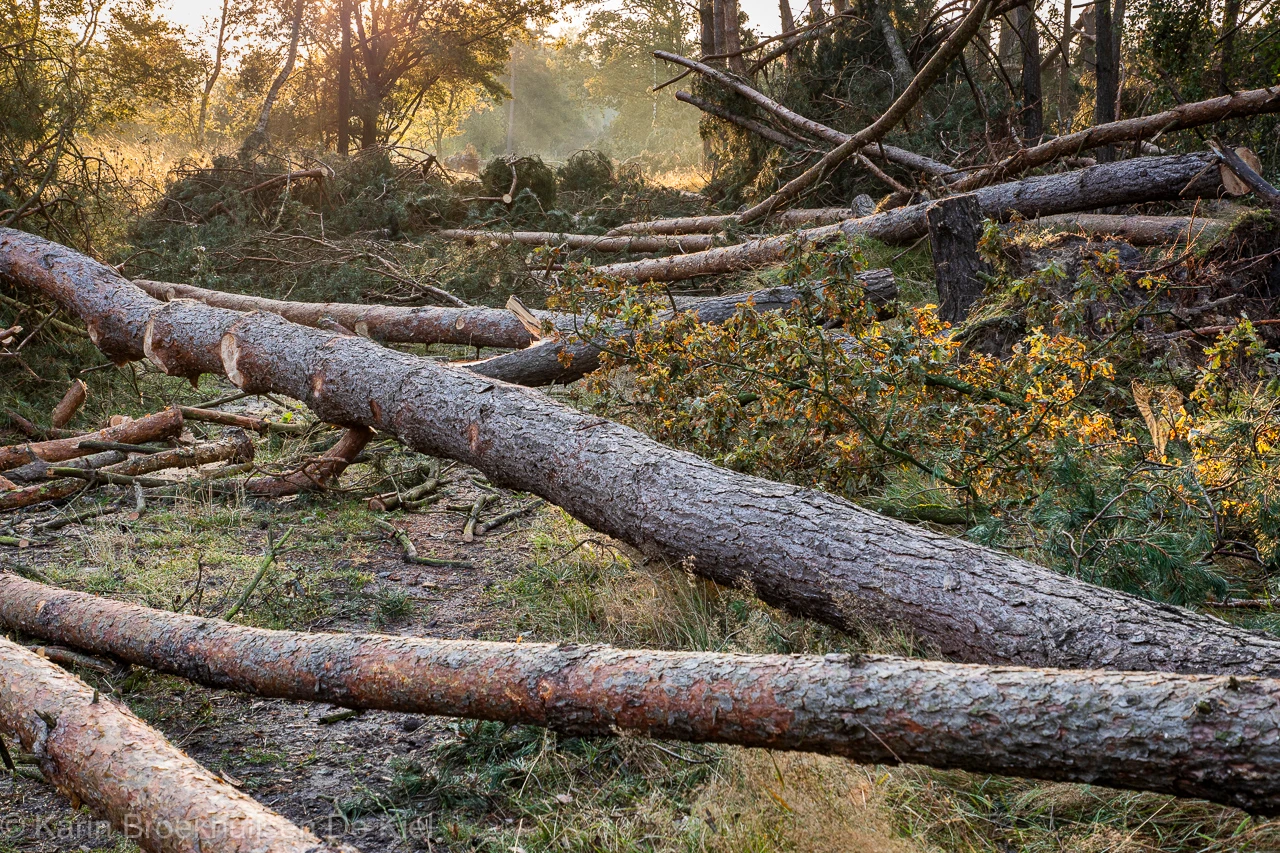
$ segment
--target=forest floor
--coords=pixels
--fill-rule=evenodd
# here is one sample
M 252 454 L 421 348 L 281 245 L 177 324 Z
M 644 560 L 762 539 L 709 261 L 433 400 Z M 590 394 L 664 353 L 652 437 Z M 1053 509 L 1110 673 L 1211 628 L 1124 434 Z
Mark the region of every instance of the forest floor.
M 136 669 L 109 674 L 78 670 L 97 689 L 124 702 L 202 764 L 295 822 L 368 851 L 822 851 L 1026 851 L 1275 850 L 1280 824 L 1260 823 L 1234 810 L 1160 796 L 906 768 L 862 766 L 839 759 L 736 748 L 666 744 L 635 737 L 563 739 L 543 729 L 375 712 L 350 716 L 335 707 L 244 697 Z M 409 565 L 398 545 L 379 532 L 364 496 L 339 491 L 276 501 L 190 492 L 151 505 L 139 518 L 107 517 L 65 527 L 50 544 L 0 554 L 9 565 L 63 587 L 204 615 L 221 615 L 240 593 L 263 556 L 268 532 L 293 531 L 280 556 L 237 620 L 262 627 L 320 631 L 372 631 L 425 637 L 539 641 L 610 642 L 620 645 L 766 652 L 901 651 L 906 643 L 893 635 L 851 639 L 769 609 L 748 597 L 651 561 L 546 507 L 471 543 L 463 542 L 464 508 L 491 487 L 478 472 L 444 464 L 444 498 L 423 512 L 376 513 L 406 530 L 423 556 L 470 562 L 474 569 Z M 0 775 L 0 853 L 136 849 L 130 842 L 38 780 Z M 486 517 L 526 504 L 529 497 L 504 493 Z M 363 466 L 354 466 L 344 482 L 361 480 Z

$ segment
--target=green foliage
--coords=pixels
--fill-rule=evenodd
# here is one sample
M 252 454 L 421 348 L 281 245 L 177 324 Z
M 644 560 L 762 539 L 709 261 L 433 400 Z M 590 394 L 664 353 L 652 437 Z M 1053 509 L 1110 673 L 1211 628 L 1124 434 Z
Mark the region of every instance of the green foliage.
M 600 151 L 584 150 L 575 153 L 562 165 L 556 171 L 558 185 L 561 190 L 572 192 L 587 192 L 602 193 L 610 188 L 615 182 L 612 160 Z
M 544 214 L 554 209 L 557 195 L 556 176 L 554 170 L 536 156 L 513 158 L 495 158 L 486 165 L 480 176 L 480 180 L 486 194 L 495 198 L 511 197 L 510 207 L 512 219 L 527 219 L 540 213 Z

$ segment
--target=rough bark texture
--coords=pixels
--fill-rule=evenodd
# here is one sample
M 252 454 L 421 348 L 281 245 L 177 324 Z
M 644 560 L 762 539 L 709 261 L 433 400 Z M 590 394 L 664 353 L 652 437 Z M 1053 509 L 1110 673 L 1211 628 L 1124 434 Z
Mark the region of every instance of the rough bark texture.
M 180 410 L 172 408 L 116 426 L 79 436 L 0 448 L 0 472 L 40 459 L 49 462 L 58 462 L 87 455 L 93 451 L 79 447 L 80 442 L 87 440 L 110 441 L 131 444 L 139 444 L 178 435 L 182 431 L 183 419 Z
M 329 702 L 346 707 L 465 717 L 546 726 L 571 735 L 606 736 L 623 730 L 657 738 L 818 752 L 883 764 L 907 763 L 1111 786 L 1206 798 L 1261 814 L 1280 814 L 1280 683 L 1275 680 L 988 667 L 882 657 L 757 655 L 624 650 L 600 646 L 501 643 L 344 634 L 326 635 L 254 629 L 122 603 L 0 575 L 0 623 L 28 634 L 214 686 L 270 697 Z
M 303 325 L 318 326 L 327 321 L 332 321 L 362 336 L 389 343 L 438 343 L 500 348 L 524 348 L 533 342 L 532 336 L 511 312 L 493 308 L 403 307 L 341 303 L 310 303 L 292 302 L 214 291 L 188 285 L 140 280 L 134 283 L 155 298 L 165 301 L 181 298 L 197 300 L 213 306 L 235 311 L 269 311 Z
M 327 845 L 211 774 L 125 708 L 98 693 L 56 665 L 6 639 L 0 638 L 0 727 L 18 736 L 25 750 L 38 756 L 42 773 L 62 791 L 83 802 L 148 851 L 158 853 L 355 853 L 351 847 Z
M 1213 239 L 1230 227 L 1230 221 L 1183 216 L 1163 216 L 1088 214 L 1064 214 L 1039 218 L 1021 223 L 1016 227 L 1039 227 L 1054 231 L 1077 231 L 1093 235 L 1114 235 L 1136 246 L 1144 246 L 1194 240 L 1202 237 Z
M 705 215 L 633 222 L 618 226 L 610 231 L 609 235 L 648 233 L 659 234 L 685 234 L 719 232 L 736 223 L 734 215 Z M 850 219 L 855 215 L 850 208 L 794 208 L 780 213 L 771 218 L 767 224 L 789 229 L 812 225 L 832 224 Z
M 599 368 L 601 355 L 608 340 L 590 342 L 575 340 L 570 342 L 551 341 L 525 349 L 467 365 L 468 369 L 483 376 L 530 387 L 570 383 Z M 735 315 L 740 307 L 751 301 L 758 311 L 774 311 L 788 308 L 802 296 L 792 287 L 777 287 L 748 293 L 695 300 L 683 310 L 693 310 L 702 324 L 721 324 Z M 892 273 L 889 269 L 876 269 L 862 273 L 868 299 L 877 306 L 884 306 L 896 300 L 899 291 Z M 567 328 L 560 331 L 571 336 L 575 329 Z M 671 317 L 669 310 L 662 315 L 663 322 Z
M 1207 125 L 1230 118 L 1240 118 L 1280 111 L 1280 88 L 1247 91 L 1195 103 L 1185 104 L 1157 114 L 1103 124 L 1056 138 L 1036 146 L 1020 150 L 989 168 L 976 172 L 954 184 L 954 190 L 963 191 L 1005 180 L 1062 157 L 1067 157 L 1102 146 L 1153 138 L 1166 132 Z
M 967 317 L 971 307 L 982 295 L 986 285 L 979 274 L 992 272 L 990 266 L 978 256 L 978 244 L 982 234 L 982 209 L 974 195 L 961 195 L 944 199 L 929 206 L 926 212 L 932 257 L 940 302 L 939 315 L 942 319 L 954 324 L 961 322 Z
M 1175 156 L 1138 158 L 1056 175 L 1035 176 L 974 191 L 985 217 L 1004 222 L 1016 214 L 1029 218 L 1140 202 L 1218 196 L 1222 186 L 1215 155 L 1199 153 Z M 906 244 L 927 234 L 925 213 L 931 203 L 923 203 L 844 222 L 685 255 L 605 265 L 595 268 L 601 274 L 637 280 L 671 281 L 746 270 L 779 263 L 796 239 L 822 244 L 841 235 L 870 237 L 891 244 Z
M 670 236 L 603 236 L 546 232 L 475 230 L 463 229 L 446 229 L 437 232 L 441 238 L 469 243 L 518 244 L 538 247 L 545 246 L 561 246 L 574 250 L 583 250 L 613 253 L 675 251 L 684 252 L 705 250 L 721 242 L 711 235 Z
M 879 30 L 884 40 L 892 62 L 894 82 L 899 89 L 906 88 L 915 74 L 890 15 L 888 0 L 877 0 L 874 7 L 872 22 Z
M 1022 6 L 1013 12 L 1018 32 L 1022 57 L 1021 79 L 1022 89 L 1022 109 L 1023 139 L 1033 144 L 1042 137 L 1044 124 L 1041 85 L 1039 34 L 1034 8 Z
M 277 392 L 304 401 L 323 421 L 349 426 L 364 425 L 398 437 L 415 450 L 473 465 L 497 484 L 537 494 L 566 509 L 584 523 L 656 557 L 688 561 L 695 571 L 721 584 L 749 588 L 768 603 L 843 629 L 883 623 L 905 625 L 940 654 L 959 660 L 1051 666 L 1280 676 L 1280 640 L 1212 618 L 1088 584 L 1013 557 L 878 515 L 829 494 L 726 471 L 695 455 L 665 447 L 629 428 L 555 402 L 537 391 L 496 381 L 461 368 L 386 349 L 368 340 L 298 326 L 271 314 L 236 315 L 188 302 L 163 305 L 147 297 L 109 268 L 32 234 L 0 229 L 0 270 L 25 287 L 56 281 L 45 293 L 100 318 L 108 303 L 126 314 L 103 326 L 119 335 L 102 343 L 114 352 L 142 352 L 141 334 L 152 316 L 181 309 L 190 325 L 206 324 L 202 340 L 218 337 L 225 375 L 248 393 Z

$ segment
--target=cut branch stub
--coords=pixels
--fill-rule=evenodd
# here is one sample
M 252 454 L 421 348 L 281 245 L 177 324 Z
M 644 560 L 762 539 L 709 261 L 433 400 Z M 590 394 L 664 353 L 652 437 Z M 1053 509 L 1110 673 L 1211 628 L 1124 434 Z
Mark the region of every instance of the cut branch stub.
M 926 212 L 932 256 L 940 302 L 938 315 L 944 320 L 954 324 L 964 321 L 971 307 L 982 295 L 986 285 L 981 275 L 991 273 L 991 267 L 979 257 L 978 246 L 982 233 L 982 211 L 979 203 L 973 195 L 959 195 L 930 204 Z

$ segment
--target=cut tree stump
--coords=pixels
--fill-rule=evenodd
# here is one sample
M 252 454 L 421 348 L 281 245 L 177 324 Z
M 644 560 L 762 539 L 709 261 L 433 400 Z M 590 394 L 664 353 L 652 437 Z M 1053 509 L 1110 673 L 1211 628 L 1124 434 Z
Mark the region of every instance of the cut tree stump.
M 0 575 L 0 623 L 27 634 L 217 687 L 268 697 L 327 702 L 351 709 L 373 709 L 540 725 L 574 736 L 610 736 L 620 731 L 665 739 L 816 752 L 877 764 L 908 763 L 1200 797 L 1266 815 L 1280 814 L 1280 680 L 978 666 L 874 656 L 763 655 L 626 650 L 597 645 L 506 643 L 345 634 L 314 634 L 257 629 L 61 590 L 8 575 Z
M 425 454 L 473 465 L 497 485 L 544 497 L 595 529 L 727 586 L 748 589 L 773 606 L 853 632 L 868 624 L 900 624 L 937 653 L 955 660 L 1045 666 L 1280 676 L 1280 639 L 1197 613 L 1092 585 L 1009 555 L 881 516 L 832 495 L 725 470 L 695 455 L 662 445 L 627 427 L 556 402 L 541 393 L 354 337 L 298 326 L 270 313 L 240 314 L 186 301 L 159 304 L 108 267 L 33 234 L 0 228 L 0 271 L 12 282 L 43 292 L 90 322 L 100 348 L 119 359 L 143 357 L 144 343 L 163 336 L 169 348 L 161 368 L 220 370 L 247 393 L 275 392 L 302 400 L 324 421 L 345 426 L 370 426 Z
M 972 305 L 982 296 L 986 283 L 981 276 L 991 274 L 991 267 L 978 255 L 978 246 L 982 233 L 983 216 L 980 204 L 974 195 L 966 194 L 947 198 L 929 205 L 926 211 L 926 217 L 939 300 L 939 316 L 947 322 L 958 324 L 966 318 Z

